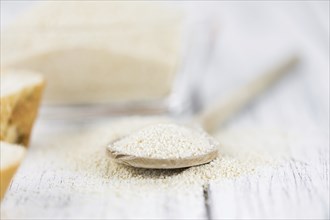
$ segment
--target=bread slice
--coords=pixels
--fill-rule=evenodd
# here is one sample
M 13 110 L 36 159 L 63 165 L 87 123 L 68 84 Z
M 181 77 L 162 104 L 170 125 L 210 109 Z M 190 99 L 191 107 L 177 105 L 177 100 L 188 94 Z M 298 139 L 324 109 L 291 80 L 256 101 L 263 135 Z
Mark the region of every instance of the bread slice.
M 2 199 L 14 175 L 16 171 L 24 157 L 26 150 L 23 146 L 18 145 L 14 144 L 10 144 L 5 142 L 0 141 L 1 161 L 0 170 L 1 168 L 0 183 L 1 183 L 0 188 L 0 198 Z
M 0 73 L 1 81 L 0 106 L 0 139 L 7 142 L 21 144 L 27 146 L 29 142 L 30 135 L 38 110 L 39 105 L 41 98 L 44 85 L 44 81 L 43 76 L 37 73 L 23 70 L 11 70 L 9 71 L 5 71 Z
M 21 68 L 33 70 L 43 73 L 47 81 L 47 87 L 45 93 L 45 102 L 53 104 L 111 103 L 160 101 L 167 97 L 171 93 L 172 85 L 181 55 L 182 11 L 160 2 L 93 1 L 48 1 L 32 9 L 1 32 L 1 52 L 2 56 L 1 66 L 9 68 Z

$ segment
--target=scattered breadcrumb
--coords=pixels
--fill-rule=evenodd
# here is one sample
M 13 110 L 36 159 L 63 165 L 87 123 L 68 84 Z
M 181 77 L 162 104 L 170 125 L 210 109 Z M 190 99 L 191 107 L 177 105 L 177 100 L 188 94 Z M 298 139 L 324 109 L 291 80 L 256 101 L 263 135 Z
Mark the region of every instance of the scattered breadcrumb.
M 290 142 L 290 137 L 278 131 L 269 131 L 257 128 L 244 130 L 238 129 L 220 131 L 213 136 L 220 141 L 219 157 L 207 164 L 188 168 L 169 170 L 158 170 L 129 167 L 115 162 L 106 155 L 106 148 L 110 142 L 156 123 L 175 123 L 167 118 L 145 118 L 133 117 L 116 120 L 112 120 L 94 123 L 69 124 L 66 126 L 53 124 L 51 128 L 46 123 L 47 129 L 40 126 L 36 127 L 38 135 L 33 141 L 28 153 L 7 194 L 7 199 L 2 205 L 6 211 L 1 213 L 1 218 L 6 215 L 13 219 L 30 217 L 49 218 L 68 216 L 81 217 L 91 216 L 96 218 L 116 216 L 111 210 L 126 210 L 128 204 L 135 217 L 145 218 L 148 210 L 143 204 L 155 205 L 155 207 L 162 207 L 164 200 L 169 199 L 170 203 L 177 200 L 183 201 L 187 207 L 202 207 L 204 199 L 203 193 L 206 187 L 216 181 L 216 184 L 229 184 L 251 175 L 259 176 L 269 172 L 280 165 L 276 160 L 291 154 L 287 152 Z M 92 206 L 96 211 L 92 213 L 88 211 Z M 200 208 L 202 219 L 204 215 L 204 209 Z M 59 208 L 63 211 L 58 212 Z M 108 210 L 109 206 L 113 207 Z
M 74 129 L 70 132 L 58 132 L 58 135 L 53 134 L 52 138 L 48 138 L 42 143 L 38 143 L 43 146 L 35 146 L 34 157 L 39 153 L 40 157 L 47 158 L 51 161 L 51 169 L 57 169 L 65 175 L 69 174 L 73 179 L 69 189 L 79 191 L 83 193 L 90 191 L 97 192 L 112 191 L 117 189 L 118 193 L 131 191 L 135 193 L 144 189 L 149 191 L 153 189 L 158 190 L 164 189 L 181 191 L 188 190 L 187 186 L 204 186 L 211 182 L 251 174 L 261 167 L 272 165 L 275 157 L 273 151 L 269 156 L 269 151 L 256 148 L 254 147 L 264 145 L 267 150 L 269 137 L 264 136 L 262 137 L 256 133 L 252 135 L 247 134 L 243 135 L 239 132 L 221 132 L 215 136 L 219 138 L 220 146 L 219 150 L 220 156 L 208 164 L 187 168 L 171 170 L 159 170 L 136 168 L 116 163 L 109 158 L 106 153 L 106 146 L 115 140 L 128 134 L 156 123 L 174 123 L 169 118 L 140 118 L 129 118 L 114 122 L 102 122 L 92 126 L 82 127 L 80 131 Z

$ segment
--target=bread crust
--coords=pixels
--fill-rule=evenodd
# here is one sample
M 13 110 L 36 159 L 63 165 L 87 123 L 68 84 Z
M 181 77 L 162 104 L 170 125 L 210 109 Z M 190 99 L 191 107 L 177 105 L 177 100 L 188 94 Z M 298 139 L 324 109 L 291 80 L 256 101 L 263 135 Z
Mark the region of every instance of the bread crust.
M 30 84 L 32 85 L 26 85 L 20 89 L 5 95 L 1 95 L 0 100 L 0 121 L 1 125 L 0 130 L 0 139 L 7 142 L 21 144 L 28 147 L 31 132 L 33 127 L 34 122 L 37 116 L 40 103 L 45 83 L 43 79 L 39 81 L 41 82 Z M 11 74 L 10 72 L 5 74 Z
M 10 144 L 5 142 L 0 141 L 1 159 L 5 161 L 1 161 L 0 178 L 0 198 L 1 200 L 4 196 L 9 186 L 11 181 L 23 159 L 26 152 L 26 151 L 23 146 L 18 145 L 14 144 Z

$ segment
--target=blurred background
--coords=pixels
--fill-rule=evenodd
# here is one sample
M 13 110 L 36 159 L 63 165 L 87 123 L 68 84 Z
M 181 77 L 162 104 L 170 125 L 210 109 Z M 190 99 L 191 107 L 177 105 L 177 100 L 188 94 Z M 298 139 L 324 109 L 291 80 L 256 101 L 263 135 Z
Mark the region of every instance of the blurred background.
M 32 144 L 28 158 L 32 165 L 26 168 L 13 186 L 7 201 L 7 213 L 20 215 L 19 211 L 46 216 L 100 216 L 107 214 L 136 218 L 136 213 L 156 213 L 158 218 L 172 216 L 207 218 L 273 218 L 277 216 L 284 218 L 312 217 L 329 219 L 329 117 L 330 106 L 329 76 L 330 68 L 329 1 L 116 1 L 41 1 L 1 0 L 1 70 L 8 67 L 33 69 L 45 74 L 47 85 L 41 112 L 33 133 Z M 66 169 L 55 172 L 52 168 L 57 160 L 55 139 L 70 129 L 74 131 L 79 141 L 82 124 L 69 122 L 63 126 L 53 126 L 58 119 L 82 118 L 87 128 L 94 129 L 87 119 L 102 115 L 107 117 L 116 116 L 168 114 L 182 118 L 190 116 L 219 101 L 230 100 L 237 89 L 268 72 L 280 60 L 294 53 L 300 62 L 276 83 L 243 108 L 222 127 L 238 131 L 229 141 L 240 142 L 247 152 L 255 141 L 264 151 L 274 145 L 274 152 L 288 147 L 287 164 L 275 172 L 269 172 L 269 178 L 243 176 L 242 181 L 235 179 L 226 181 L 228 185 L 208 185 L 209 189 L 192 196 L 184 195 L 182 200 L 177 200 L 170 195 L 157 194 L 147 197 L 148 190 L 139 190 L 135 200 L 128 199 L 120 205 L 118 198 L 102 191 L 110 186 L 109 182 L 88 176 L 80 179 L 86 187 L 94 186 L 96 190 L 73 192 L 73 186 L 79 175 Z M 48 149 L 52 158 L 44 157 L 40 152 Z M 264 136 L 262 131 L 270 131 L 273 136 Z M 87 209 L 92 204 L 101 209 Z M 46 2 L 45 8 L 34 8 Z M 246 136 L 250 139 L 253 143 L 245 143 Z M 195 207 L 202 207 L 202 216 L 199 212 Z M 92 159 L 93 155 L 89 158 L 82 157 L 82 161 Z M 293 138 L 288 134 L 299 133 Z M 256 129 L 254 133 L 243 132 Z M 277 132 L 280 138 L 283 142 L 277 140 Z M 226 132 L 225 128 L 217 133 Z
M 263 102 L 251 106 L 236 119 L 246 123 L 244 114 L 256 115 L 261 124 L 276 125 L 284 124 L 294 127 L 309 126 L 322 127 L 328 130 L 329 112 L 329 1 L 267 1 L 263 2 L 257 1 L 236 2 L 224 1 L 196 1 L 174 2 L 162 2 L 184 10 L 183 29 L 183 36 L 180 47 L 183 47 L 182 61 L 176 71 L 177 78 L 173 86 L 173 92 L 170 105 L 174 111 L 184 114 L 198 111 L 214 101 L 227 98 L 236 89 L 250 81 L 268 68 L 280 57 L 292 52 L 297 53 L 301 61 L 296 69 L 273 89 L 265 94 L 265 98 Z M 40 1 L 16 1 L 1 1 L 1 33 L 23 13 L 34 6 L 40 3 Z M 274 114 L 278 116 L 275 121 L 270 120 Z

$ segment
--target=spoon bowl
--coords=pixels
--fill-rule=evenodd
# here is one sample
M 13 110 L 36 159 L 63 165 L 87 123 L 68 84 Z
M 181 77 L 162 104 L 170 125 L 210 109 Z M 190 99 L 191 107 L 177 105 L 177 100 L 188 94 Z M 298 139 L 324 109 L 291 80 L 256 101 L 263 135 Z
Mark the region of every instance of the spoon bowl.
M 186 168 L 190 167 L 204 164 L 208 163 L 218 157 L 218 150 L 210 151 L 209 153 L 198 156 L 194 156 L 180 159 L 174 158 L 162 159 L 158 158 L 140 157 L 119 153 L 120 152 L 110 150 L 110 146 L 107 151 L 108 156 L 114 160 L 118 163 L 138 168 L 157 169 L 173 169 Z
M 159 124 L 150 125 L 142 129 L 135 134 L 129 135 L 118 139 L 109 144 L 107 148 L 107 154 L 113 159 L 119 163 L 136 167 L 158 169 L 171 169 L 184 168 L 204 164 L 210 162 L 218 156 L 218 144 L 216 140 L 200 129 L 168 123 L 163 123 Z M 140 148 L 144 148 L 144 152 L 139 151 Z M 160 133 L 165 135 L 159 135 L 159 132 L 155 132 L 155 130 L 160 131 Z

